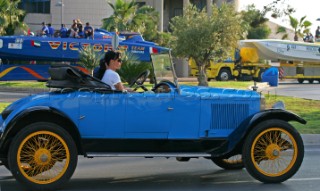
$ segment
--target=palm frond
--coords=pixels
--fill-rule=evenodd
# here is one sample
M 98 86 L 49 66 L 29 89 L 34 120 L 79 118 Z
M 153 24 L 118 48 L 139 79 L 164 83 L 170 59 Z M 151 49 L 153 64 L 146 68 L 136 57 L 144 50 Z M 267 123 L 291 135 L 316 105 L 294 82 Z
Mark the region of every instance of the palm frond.
M 135 80 L 137 76 L 143 72 L 148 69 L 151 69 L 151 67 L 150 63 L 140 62 L 137 57 L 133 54 L 128 52 L 124 52 L 122 55 L 122 64 L 121 68 L 118 72 L 122 79 L 122 81 L 126 82 L 129 84 L 130 84 Z
M 90 72 L 92 76 L 92 71 L 98 66 L 101 58 L 102 58 L 103 54 L 96 51 L 93 46 L 90 45 L 80 49 L 79 54 L 79 58 L 81 65 L 90 71 Z

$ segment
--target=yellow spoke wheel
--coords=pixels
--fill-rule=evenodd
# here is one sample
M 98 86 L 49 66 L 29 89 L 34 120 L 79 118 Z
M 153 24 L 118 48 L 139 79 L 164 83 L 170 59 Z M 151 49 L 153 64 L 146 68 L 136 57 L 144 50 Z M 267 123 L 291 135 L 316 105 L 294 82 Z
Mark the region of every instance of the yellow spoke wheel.
M 70 153 L 68 148 L 64 140 L 58 135 L 54 133 L 47 131 L 38 131 L 27 136 L 21 143 L 17 153 L 18 167 L 20 168 L 20 172 L 28 179 L 32 182 L 39 184 L 46 184 L 54 182 L 58 180 L 65 173 L 70 162 Z
M 244 145 L 243 151 L 244 163 L 247 170 L 252 176 L 261 181 L 267 183 L 277 183 L 282 182 L 293 176 L 298 170 L 303 160 L 304 154 L 304 149 L 302 140 L 300 135 L 290 124 L 285 121 L 277 120 L 269 120 L 259 124 L 252 129 L 247 138 Z
M 263 131 L 256 137 L 251 148 L 251 157 L 254 161 L 255 168 L 263 174 L 267 176 L 275 177 L 280 176 L 288 172 L 296 162 L 298 153 L 297 152 L 298 148 L 296 142 L 290 133 L 280 128 L 271 128 Z
M 70 134 L 57 124 L 46 122 L 38 122 L 27 126 L 24 128 L 15 136 L 9 149 L 8 160 L 11 171 L 15 178 L 29 188 L 33 190 L 52 190 L 57 188 L 70 179 L 76 167 L 77 161 L 77 151 L 76 146 Z

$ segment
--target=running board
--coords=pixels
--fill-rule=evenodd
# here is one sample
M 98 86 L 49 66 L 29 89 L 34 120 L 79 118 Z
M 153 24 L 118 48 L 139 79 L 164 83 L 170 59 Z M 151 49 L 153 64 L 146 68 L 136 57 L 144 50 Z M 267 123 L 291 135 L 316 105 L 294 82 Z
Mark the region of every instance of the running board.
M 93 157 L 145 157 L 149 158 L 154 157 L 184 157 L 188 158 L 201 157 L 211 157 L 211 154 L 205 153 L 87 153 L 86 157 L 90 158 Z

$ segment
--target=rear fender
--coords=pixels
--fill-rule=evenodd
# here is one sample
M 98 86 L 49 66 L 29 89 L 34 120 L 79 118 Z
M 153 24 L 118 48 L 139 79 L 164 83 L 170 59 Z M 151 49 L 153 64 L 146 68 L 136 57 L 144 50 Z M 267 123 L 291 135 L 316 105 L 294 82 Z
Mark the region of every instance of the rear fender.
M 65 114 L 54 108 L 49 107 L 45 106 L 35 106 L 37 107 L 32 107 L 22 111 L 12 118 L 6 127 L 3 133 L 2 138 L 0 144 L 0 149 L 2 152 L 6 152 L 11 141 L 14 136 L 22 129 L 26 126 L 32 123 L 39 121 L 45 121 L 55 123 L 59 125 L 67 131 L 73 138 L 78 147 L 79 154 L 83 152 L 81 145 L 81 139 L 80 134 L 73 121 L 67 116 Z

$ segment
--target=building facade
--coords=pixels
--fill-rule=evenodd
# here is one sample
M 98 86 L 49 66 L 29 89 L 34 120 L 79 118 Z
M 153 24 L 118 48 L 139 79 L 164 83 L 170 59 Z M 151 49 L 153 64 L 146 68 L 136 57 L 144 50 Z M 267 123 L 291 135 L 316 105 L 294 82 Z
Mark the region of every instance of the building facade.
M 25 17 L 25 21 L 33 32 L 41 29 L 41 22 L 51 23 L 55 29 L 60 29 L 61 23 L 66 24 L 67 27 L 70 27 L 73 19 L 80 19 L 83 23 L 90 22 L 91 25 L 97 28 L 101 27 L 103 18 L 107 18 L 113 14 L 112 8 L 108 4 L 107 2 L 115 3 L 115 0 L 105 1 L 107 0 L 63 0 L 21 0 L 21 8 L 27 12 L 27 16 Z M 224 2 L 234 3 L 237 10 L 239 0 L 135 0 L 140 5 L 148 5 L 153 7 L 160 13 L 159 28 L 160 31 L 167 31 L 169 28 L 169 23 L 170 19 L 183 14 L 183 9 L 191 3 L 199 8 L 207 8 L 208 13 L 210 13 L 210 8 L 213 3 L 220 5 Z

